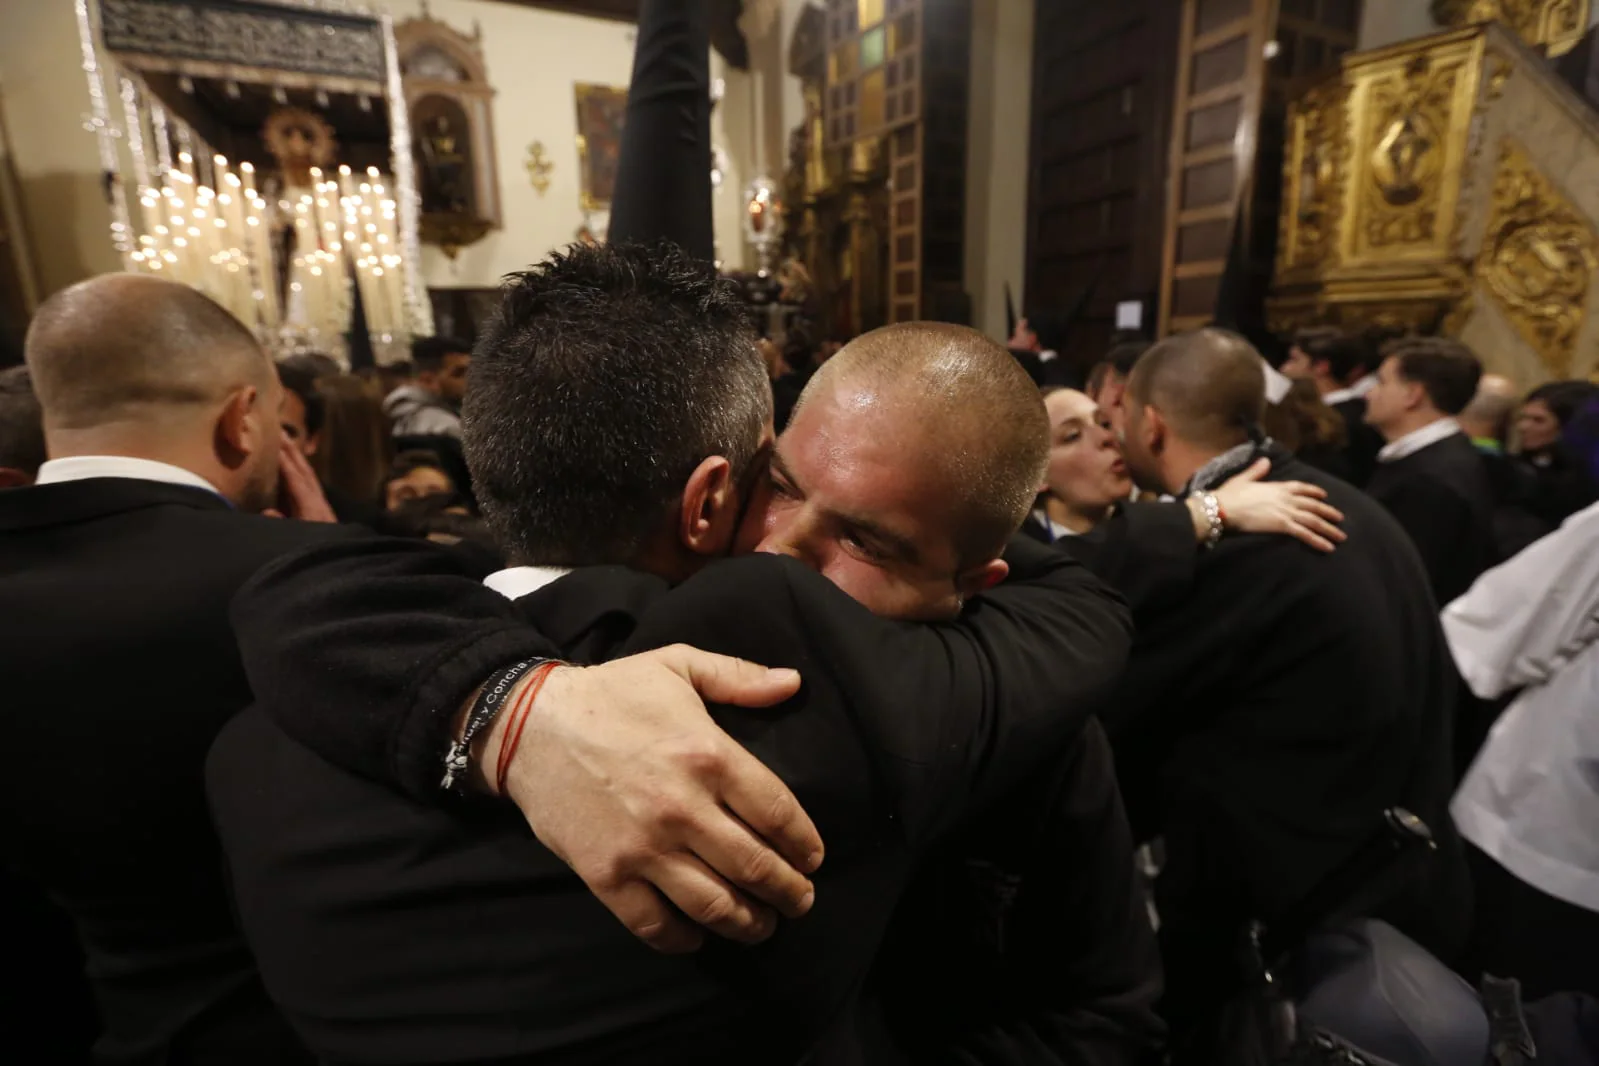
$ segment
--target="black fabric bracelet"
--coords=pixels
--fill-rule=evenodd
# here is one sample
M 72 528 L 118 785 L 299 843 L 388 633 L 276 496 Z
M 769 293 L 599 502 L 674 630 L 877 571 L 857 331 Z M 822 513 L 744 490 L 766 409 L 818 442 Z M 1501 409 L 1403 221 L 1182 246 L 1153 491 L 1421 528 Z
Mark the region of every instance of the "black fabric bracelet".
M 469 713 L 460 739 L 452 742 L 444 757 L 444 776 L 440 784 L 440 789 L 462 791 L 471 762 L 471 746 L 479 733 L 493 721 L 520 680 L 537 667 L 556 660 L 548 658 L 533 658 L 511 665 L 482 687 Z

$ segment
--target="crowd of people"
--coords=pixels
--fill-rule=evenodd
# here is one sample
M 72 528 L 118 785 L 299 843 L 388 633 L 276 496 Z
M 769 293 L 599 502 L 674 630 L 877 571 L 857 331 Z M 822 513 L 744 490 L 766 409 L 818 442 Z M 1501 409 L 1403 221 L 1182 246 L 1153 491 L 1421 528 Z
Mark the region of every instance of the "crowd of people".
M 29 324 L 24 367 L 0 373 L 0 594 L 7 715 L 19 745 L 0 789 L 5 1061 L 195 1066 L 290 1064 L 962 1064 L 1592 1063 L 1599 970 L 1595 690 L 1599 685 L 1599 396 L 1585 383 L 1544 384 L 1523 396 L 1457 340 L 1322 328 L 1298 334 L 1276 366 L 1240 335 L 1216 328 L 1074 353 L 1059 315 L 1029 314 L 1005 346 L 960 325 L 903 322 L 829 345 L 760 342 L 748 307 L 710 268 L 706 4 L 646 0 L 608 245 L 576 245 L 508 278 L 476 340 L 419 339 L 409 365 L 349 372 L 325 355 L 273 359 L 245 326 L 193 289 L 142 274 L 96 277 L 50 296 Z
M 1258 992 L 1234 960 L 1240 931 L 1286 923 L 1400 810 L 1426 828 L 1429 851 L 1338 918 L 1379 921 L 1411 951 L 1469 978 L 1516 978 L 1526 999 L 1599 991 L 1599 863 L 1589 766 L 1599 507 L 1580 429 L 1599 409 L 1586 385 L 1541 386 L 1518 401 L 1455 340 L 1303 333 L 1277 370 L 1240 336 L 1214 329 L 1116 346 L 1077 389 L 1038 384 L 1012 352 L 967 328 L 916 322 L 866 333 L 808 368 L 786 426 L 775 432 L 772 375 L 737 296 L 672 246 L 575 247 L 510 280 L 479 342 L 418 340 L 412 366 L 349 375 L 323 356 L 270 360 L 244 327 L 192 289 L 130 274 L 93 279 L 51 297 L 29 329 L 25 365 L 0 376 L 0 593 L 9 607 L 8 702 L 38 752 L 8 773 L 2 802 L 10 939 L 25 947 L 31 994 L 66 1021 L 34 1034 L 38 1062 L 69 1061 L 92 1034 L 104 1062 L 1063 1062 L 1230 1061 L 1229 1006 Z M 86 662 L 111 690 L 72 692 Z

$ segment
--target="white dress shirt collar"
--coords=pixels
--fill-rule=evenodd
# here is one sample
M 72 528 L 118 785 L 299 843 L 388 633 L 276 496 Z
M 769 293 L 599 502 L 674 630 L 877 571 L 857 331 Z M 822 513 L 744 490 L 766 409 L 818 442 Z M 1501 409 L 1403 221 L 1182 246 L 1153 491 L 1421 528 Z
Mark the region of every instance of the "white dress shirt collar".
M 1065 537 L 1078 535 L 1078 532 L 1052 520 L 1044 508 L 1040 507 L 1034 509 L 1032 513 L 1034 518 L 1049 534 L 1053 542 Z
M 1374 374 L 1368 374 L 1349 386 L 1325 394 L 1322 399 L 1326 405 L 1331 406 L 1354 399 L 1363 398 L 1373 390 L 1378 383 L 1378 377 Z
M 41 485 L 97 478 L 121 478 L 161 482 L 197 488 L 221 495 L 215 487 L 205 479 L 184 468 L 157 461 L 133 457 L 109 455 L 87 455 L 50 460 L 41 465 L 35 483 Z
M 531 594 L 563 577 L 572 571 L 567 568 L 531 566 L 515 566 L 496 571 L 483 579 L 483 585 L 514 601 Z
M 1408 457 L 1431 445 L 1462 432 L 1457 422 L 1451 418 L 1442 418 L 1418 429 L 1384 446 L 1378 453 L 1378 461 L 1383 463 L 1396 461 Z

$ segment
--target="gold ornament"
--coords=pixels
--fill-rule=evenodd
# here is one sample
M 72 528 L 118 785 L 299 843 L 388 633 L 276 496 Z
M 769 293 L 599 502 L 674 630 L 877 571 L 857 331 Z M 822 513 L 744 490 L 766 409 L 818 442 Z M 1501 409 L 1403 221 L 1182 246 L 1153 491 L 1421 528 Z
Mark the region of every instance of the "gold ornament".
M 1571 50 L 1585 33 L 1589 22 L 1590 0 L 1434 0 L 1432 7 L 1433 18 L 1439 25 L 1452 28 L 1489 21 L 1497 21 L 1509 28 L 1530 46 L 1546 46 L 1551 57 L 1561 55 Z
M 1592 274 L 1599 265 L 1599 240 L 1592 226 L 1537 169 L 1521 145 L 1505 139 L 1492 193 L 1492 204 L 1486 237 L 1477 267 L 1477 276 L 1513 325 L 1557 379 L 1568 377 L 1577 332 L 1585 319 Z
M 311 183 L 311 168 L 331 169 L 335 161 L 338 147 L 333 129 L 320 115 L 300 107 L 284 106 L 272 111 L 262 128 L 261 138 L 283 173 L 285 182 L 292 187 L 309 187 Z
M 1374 133 L 1362 195 L 1366 243 L 1373 248 L 1399 244 L 1417 244 L 1432 241 L 1436 234 L 1442 173 L 1452 104 L 1461 63 L 1453 62 L 1435 67 L 1426 56 L 1419 56 L 1408 64 L 1401 75 L 1373 83 L 1370 98 Z
M 551 184 L 550 173 L 554 168 L 554 163 L 547 159 L 542 141 L 535 141 L 529 146 L 528 155 L 525 167 L 529 174 L 532 186 L 541 198 Z

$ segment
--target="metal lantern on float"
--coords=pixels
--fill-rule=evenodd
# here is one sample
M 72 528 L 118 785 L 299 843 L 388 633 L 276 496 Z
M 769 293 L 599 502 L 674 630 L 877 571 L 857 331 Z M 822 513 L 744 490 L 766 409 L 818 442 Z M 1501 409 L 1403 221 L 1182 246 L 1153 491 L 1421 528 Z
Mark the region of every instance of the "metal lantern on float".
M 759 274 L 764 276 L 770 273 L 771 251 L 778 241 L 782 214 L 782 208 L 776 183 L 763 175 L 754 179 L 746 189 L 744 226 L 746 238 L 756 250 Z

